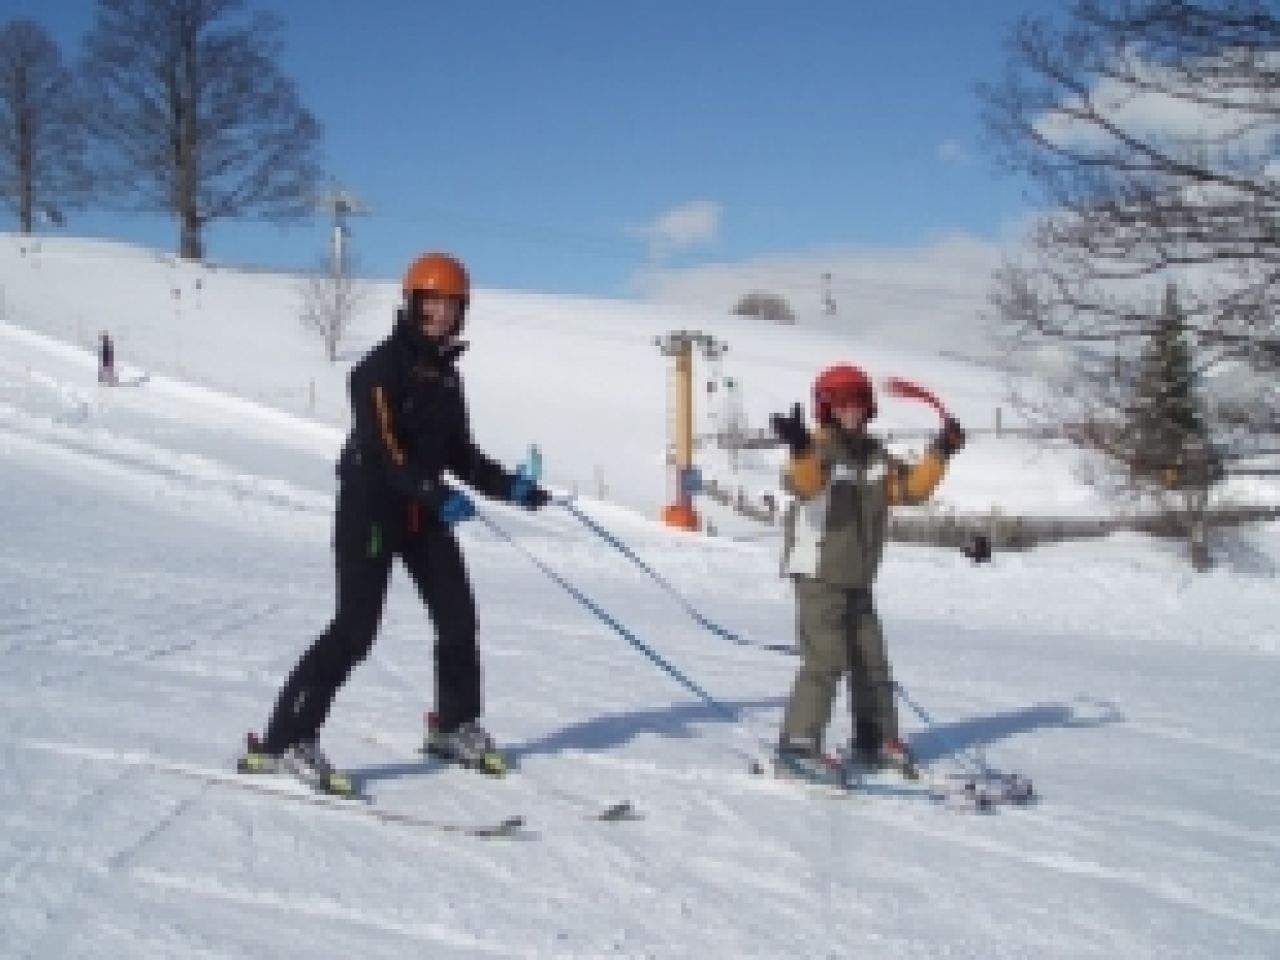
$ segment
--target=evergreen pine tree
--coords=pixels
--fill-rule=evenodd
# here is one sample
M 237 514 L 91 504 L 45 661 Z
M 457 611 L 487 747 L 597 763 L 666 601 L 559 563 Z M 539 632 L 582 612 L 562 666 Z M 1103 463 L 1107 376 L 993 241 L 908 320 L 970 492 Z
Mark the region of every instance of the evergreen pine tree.
M 1142 354 L 1127 433 L 1127 444 L 1131 469 L 1135 479 L 1170 489 L 1182 490 L 1207 488 L 1217 477 L 1203 405 L 1197 390 L 1191 351 L 1184 334 L 1185 319 L 1178 303 L 1176 288 L 1171 283 L 1166 290 L 1164 304 Z

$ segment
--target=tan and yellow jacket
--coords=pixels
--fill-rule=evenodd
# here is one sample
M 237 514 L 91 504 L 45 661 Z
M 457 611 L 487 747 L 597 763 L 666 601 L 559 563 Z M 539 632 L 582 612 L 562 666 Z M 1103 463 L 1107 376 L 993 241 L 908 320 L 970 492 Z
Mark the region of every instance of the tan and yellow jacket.
M 782 574 L 815 579 L 843 588 L 869 588 L 878 573 L 887 534 L 888 510 L 891 506 L 919 504 L 929 499 L 939 484 L 946 470 L 946 457 L 932 446 L 918 464 L 909 464 L 891 455 L 881 440 L 862 434 L 852 435 L 834 426 L 819 428 L 810 451 L 789 461 L 782 483 L 796 498 L 786 514 Z

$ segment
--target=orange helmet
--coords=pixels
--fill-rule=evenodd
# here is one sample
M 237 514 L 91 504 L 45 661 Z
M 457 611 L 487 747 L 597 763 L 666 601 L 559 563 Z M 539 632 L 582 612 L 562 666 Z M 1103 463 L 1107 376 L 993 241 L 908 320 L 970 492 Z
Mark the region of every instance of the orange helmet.
M 872 384 L 866 374 L 858 367 L 846 364 L 836 364 L 824 370 L 815 381 L 813 390 L 814 394 L 815 416 L 819 424 L 831 421 L 833 407 L 853 402 L 867 409 L 867 420 L 873 419 L 877 411 Z
M 406 303 L 416 294 L 431 294 L 460 298 L 465 308 L 469 303 L 470 287 L 468 273 L 460 261 L 450 255 L 441 253 L 429 253 L 419 257 L 411 263 L 404 276 L 403 287 Z

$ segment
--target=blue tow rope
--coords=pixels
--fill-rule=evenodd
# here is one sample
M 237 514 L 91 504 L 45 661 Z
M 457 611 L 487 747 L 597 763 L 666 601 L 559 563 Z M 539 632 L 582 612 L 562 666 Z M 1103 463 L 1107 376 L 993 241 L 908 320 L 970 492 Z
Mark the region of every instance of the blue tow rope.
M 508 543 L 527 558 L 547 576 L 658 667 L 721 716 L 737 724 L 741 722 L 736 713 L 716 699 L 664 657 L 643 641 L 589 597 L 532 553 L 483 512 L 476 515 L 495 535 Z M 577 510 L 565 502 L 566 507 L 576 514 Z
M 556 501 L 562 505 L 586 527 L 633 563 L 676 600 L 693 619 L 704 628 L 724 639 L 739 645 L 754 646 L 736 634 L 708 619 L 700 612 L 664 578 L 653 569 L 622 541 L 584 513 L 570 501 Z

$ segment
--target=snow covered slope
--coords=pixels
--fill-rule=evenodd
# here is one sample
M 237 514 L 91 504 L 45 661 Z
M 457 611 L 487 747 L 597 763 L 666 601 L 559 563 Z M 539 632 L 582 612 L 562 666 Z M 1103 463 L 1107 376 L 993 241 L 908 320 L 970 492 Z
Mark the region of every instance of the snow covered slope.
M 742 755 L 773 736 L 796 661 L 770 648 L 790 642 L 792 609 L 773 541 L 677 535 L 643 519 L 661 498 L 662 366 L 633 327 L 668 323 L 637 308 L 491 294 L 467 363 L 481 439 L 511 462 L 536 438 L 566 488 L 604 461 L 611 488 L 635 464 L 632 494 L 578 501 L 712 618 L 749 642 L 735 646 L 702 629 L 643 574 L 561 508 L 533 515 L 481 504 L 519 549 L 474 521 L 461 531 L 479 602 L 489 724 L 520 770 L 506 782 L 421 767 L 413 758 L 422 713 L 431 703 L 430 628 L 403 576 L 397 576 L 379 644 L 337 699 L 325 746 L 387 808 L 469 823 L 523 813 L 530 825 L 523 840 L 474 840 L 265 797 L 176 772 L 228 769 L 246 729 L 262 724 L 284 674 L 331 614 L 332 459 L 344 431 L 340 369 L 326 379 L 318 345 L 285 329 L 252 334 L 273 288 L 264 277 L 226 277 L 226 304 L 184 333 L 184 377 L 158 360 L 168 347 L 129 254 L 96 275 L 97 299 L 32 280 L 29 259 L 0 256 L 8 322 L 0 333 L 0 957 L 24 958 L 321 957 L 801 957 L 1274 958 L 1280 945 L 1280 725 L 1273 705 L 1280 675 L 1277 525 L 1242 532 L 1212 573 L 1192 575 L 1176 548 L 1129 536 L 1005 556 L 980 568 L 949 552 L 892 545 L 877 595 L 899 678 L 935 724 L 903 709 L 904 724 L 925 760 L 941 769 L 968 750 L 1035 778 L 1041 804 L 982 817 L 955 814 L 915 796 L 830 797 L 746 777 Z M 772 385 L 761 407 L 798 395 L 830 341 L 771 351 L 744 329 L 739 338 Z M 742 719 L 736 725 L 681 686 L 545 576 L 520 550 L 546 563 Z M 138 388 L 98 388 L 86 342 L 101 325 L 119 333 L 123 361 L 152 373 Z M 1008 448 L 977 444 L 957 458 L 956 488 L 978 492 L 1009 480 Z M 1015 495 L 1076 498 L 1068 468 L 1049 457 L 1026 460 Z M 653 363 L 634 388 L 580 374 L 567 343 L 576 323 L 579 337 L 626 374 Z M 952 368 L 940 385 L 961 409 L 995 402 L 984 373 Z M 519 313 L 531 342 L 509 352 L 482 340 L 482 320 Z M 877 364 L 938 384 L 943 360 L 871 355 Z M 626 797 L 646 814 L 638 823 L 594 823 L 586 807 Z M 302 402 L 267 395 L 317 376 L 315 417 Z M 480 358 L 499 354 L 529 358 L 543 374 L 491 370 Z M 653 425 L 608 430 L 623 397 Z M 65 324 L 70 303 L 84 303 L 84 337 Z M 204 336 L 236 341 L 239 358 L 204 346 Z M 72 269 L 86 250 L 68 242 L 57 255 Z

